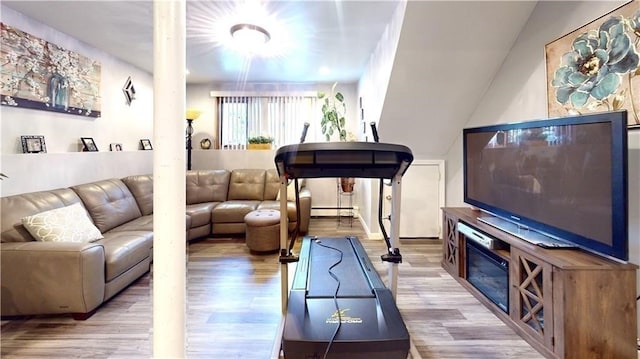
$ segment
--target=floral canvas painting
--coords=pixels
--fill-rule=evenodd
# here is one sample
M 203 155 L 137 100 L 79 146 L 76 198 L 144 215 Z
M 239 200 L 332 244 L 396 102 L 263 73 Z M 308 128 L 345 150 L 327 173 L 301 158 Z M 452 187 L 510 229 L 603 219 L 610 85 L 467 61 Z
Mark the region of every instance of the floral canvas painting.
M 640 127 L 640 1 L 636 0 L 628 3 L 615 10 L 545 46 L 547 78 L 547 93 L 548 113 L 549 117 L 556 117 L 595 112 L 614 111 L 626 109 L 628 113 L 628 123 L 630 127 Z
M 100 63 L 74 52 L 65 49 L 5 24 L 0 22 L 1 29 L 0 48 L 0 101 L 1 105 L 60 112 L 91 117 L 100 117 L 101 111 L 100 82 L 101 78 L 101 67 Z

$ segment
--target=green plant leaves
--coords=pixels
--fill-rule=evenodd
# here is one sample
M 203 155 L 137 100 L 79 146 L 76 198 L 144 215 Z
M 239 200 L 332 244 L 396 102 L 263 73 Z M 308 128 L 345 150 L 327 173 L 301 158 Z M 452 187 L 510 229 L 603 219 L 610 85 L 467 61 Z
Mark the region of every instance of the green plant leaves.
M 332 91 L 333 96 L 326 96 L 324 92 L 318 92 L 318 99 L 324 99 L 322 106 L 323 117 L 321 119 L 321 129 L 322 133 L 329 142 L 334 133 L 338 134 L 340 141 L 346 141 L 346 128 L 345 130 L 346 121 L 344 115 L 346 111 L 346 105 L 344 102 L 344 95 L 340 92 L 335 92 L 336 82 L 332 87 Z
M 251 144 L 269 144 L 273 142 L 275 140 L 271 137 L 265 136 L 257 136 L 249 138 L 248 142 Z

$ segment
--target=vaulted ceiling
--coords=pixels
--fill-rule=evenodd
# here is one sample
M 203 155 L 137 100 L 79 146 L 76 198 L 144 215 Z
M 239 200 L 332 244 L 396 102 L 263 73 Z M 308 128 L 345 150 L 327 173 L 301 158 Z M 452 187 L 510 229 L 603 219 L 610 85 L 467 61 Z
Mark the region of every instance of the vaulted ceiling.
M 263 26 L 271 32 L 270 45 L 284 47 L 275 57 L 253 57 L 250 63 L 246 63 L 243 56 L 222 45 L 224 37 L 229 35 L 230 21 L 240 22 L 248 21 L 236 13 L 246 11 L 241 5 L 249 2 L 231 1 L 187 0 L 186 5 L 186 64 L 190 73 L 187 77 L 187 83 L 235 82 L 241 79 L 248 82 L 279 83 L 354 82 L 359 79 L 371 53 L 379 40 L 397 5 L 398 1 L 265 1 L 261 6 L 269 16 L 263 21 L 268 24 L 277 22 L 279 26 Z M 153 72 L 153 2 L 148 0 L 142 1 L 62 1 L 58 0 L 36 1 L 3 1 L 2 4 L 149 72 Z M 324 74 L 319 70 L 323 65 L 331 71 Z
M 427 157 L 442 157 L 447 152 L 481 99 L 536 5 L 536 1 L 408 1 L 398 46 L 379 124 L 380 136 L 387 142 L 399 142 L 410 146 L 417 155 Z M 276 1 L 262 2 L 267 11 L 289 26 L 287 52 L 278 56 L 244 63 L 220 45 L 212 31 L 225 14 L 232 13 L 237 1 L 187 0 L 187 51 L 188 83 L 234 82 L 239 81 L 266 83 L 356 82 L 362 75 L 370 56 L 398 5 L 397 1 Z M 142 69 L 153 72 L 152 1 L 4 1 L 4 5 L 57 29 Z M 318 71 L 324 65 L 331 71 Z
M 386 141 L 409 143 L 414 153 L 422 157 L 442 158 L 448 151 L 482 98 L 527 21 L 535 6 L 536 2 L 508 1 L 441 1 L 408 1 L 395 60 L 379 125 Z

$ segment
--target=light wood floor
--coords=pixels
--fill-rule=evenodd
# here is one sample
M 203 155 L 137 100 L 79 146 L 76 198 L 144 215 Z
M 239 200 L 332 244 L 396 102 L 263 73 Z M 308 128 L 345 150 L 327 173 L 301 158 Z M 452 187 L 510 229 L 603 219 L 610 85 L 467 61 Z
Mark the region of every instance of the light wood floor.
M 187 354 L 189 358 L 223 358 L 264 359 L 269 357 L 280 316 L 280 285 L 277 255 L 251 255 L 242 240 L 214 239 L 189 244 L 187 319 Z M 452 359 L 543 358 L 539 354 L 481 304 L 440 267 L 441 242 L 434 240 L 403 242 L 397 303 L 414 342 L 423 358 Z M 147 274 L 101 307 L 92 317 L 85 321 L 75 321 L 68 316 L 42 316 L 19 320 L 1 321 L 1 358 L 147 358 L 152 356 L 151 274 Z M 386 251 L 382 241 L 368 240 L 358 222 L 354 220 L 352 228 L 342 226 L 337 229 L 335 219 L 312 219 L 309 234 L 321 236 L 336 236 L 352 234 L 359 236 L 384 281 L 386 274 L 386 265 L 378 257 Z

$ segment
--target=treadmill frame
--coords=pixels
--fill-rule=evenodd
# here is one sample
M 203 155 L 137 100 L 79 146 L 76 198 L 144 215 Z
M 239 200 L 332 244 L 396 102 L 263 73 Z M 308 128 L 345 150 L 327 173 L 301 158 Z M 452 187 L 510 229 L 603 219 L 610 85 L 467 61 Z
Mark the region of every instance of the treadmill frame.
M 341 177 L 378 178 L 381 182 L 385 179 L 391 179 L 392 194 L 390 218 L 390 234 L 389 238 L 384 237 L 388 247 L 388 253 L 381 256 L 383 260 L 388 262 L 388 281 L 387 286 L 391 292 L 394 302 L 397 296 L 398 264 L 402 261 L 399 238 L 402 177 L 413 160 L 413 156 L 403 159 L 391 176 L 382 175 L 378 173 L 370 175 L 362 171 L 363 164 L 345 162 L 327 172 L 314 175 L 314 176 L 289 174 L 282 161 L 278 161 L 278 157 L 283 150 L 298 146 L 304 149 L 310 146 L 318 147 L 319 151 L 348 151 L 351 146 L 354 151 L 365 151 L 368 146 L 376 146 L 382 151 L 387 151 L 404 148 L 410 153 L 409 149 L 404 146 L 376 142 L 372 143 L 343 142 L 339 143 L 308 143 L 297 145 L 284 146 L 277 151 L 275 160 L 280 182 L 280 213 L 287 213 L 287 187 L 290 179 L 295 180 L 296 192 L 296 203 L 299 203 L 298 192 L 298 178 Z M 281 214 L 280 219 L 281 308 L 282 316 L 272 351 L 271 358 L 276 359 L 280 358 L 285 321 L 288 306 L 289 292 L 288 280 L 289 276 L 288 263 L 297 262 L 298 258 L 291 252 L 298 230 L 294 230 L 294 236 L 288 245 L 288 216 Z M 412 359 L 422 359 L 411 339 L 409 352 Z M 315 156 L 313 162 L 308 164 L 307 168 L 312 168 L 322 164 L 315 164 Z M 379 206 L 383 205 L 379 198 Z M 383 225 L 381 219 L 379 225 Z

